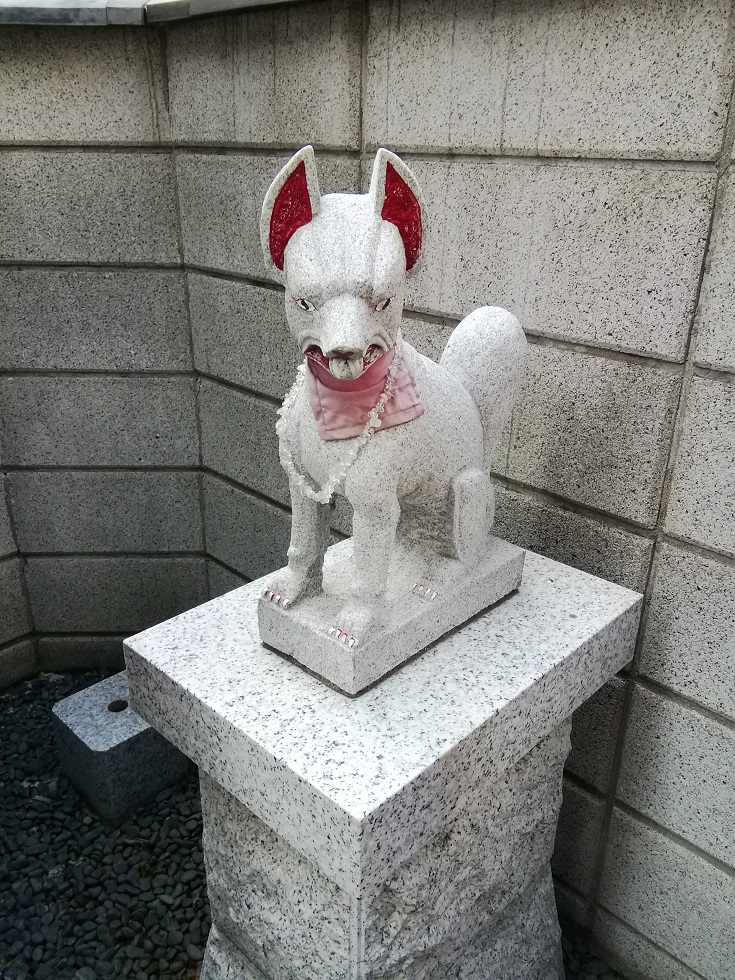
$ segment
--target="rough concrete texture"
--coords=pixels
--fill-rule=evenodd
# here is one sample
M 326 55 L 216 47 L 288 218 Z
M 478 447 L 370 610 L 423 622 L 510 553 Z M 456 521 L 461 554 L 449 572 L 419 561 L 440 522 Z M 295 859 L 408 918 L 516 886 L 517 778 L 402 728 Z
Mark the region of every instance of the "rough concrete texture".
M 564 780 L 563 798 L 551 867 L 554 875 L 583 895 L 589 894 L 594 875 L 597 855 L 602 834 L 603 821 L 606 805 L 605 800 L 576 785 L 568 780 Z
M 514 479 L 651 527 L 656 523 L 681 380 L 677 372 L 552 347 L 531 345 L 523 385 L 511 423 L 512 431 L 506 474 Z
M 13 685 L 36 674 L 39 667 L 33 642 L 29 640 L 23 640 L 4 646 L 0 650 L 0 690 Z
M 231 591 L 247 583 L 248 580 L 215 560 L 210 559 L 208 572 L 210 587 L 210 598 L 214 599 Z
M 177 155 L 177 169 L 181 211 L 181 223 L 185 261 L 192 265 L 251 276 L 264 279 L 262 251 L 260 242 L 259 219 L 263 198 L 273 177 L 291 156 L 287 153 L 276 155 L 208 155 L 186 152 Z M 356 159 L 338 156 L 325 156 L 320 162 L 320 182 L 323 192 L 353 190 L 359 190 L 359 165 Z
M 283 292 L 189 272 L 189 298 L 196 370 L 273 398 L 282 399 L 293 382 L 301 357 L 283 316 Z
M 8 478 L 20 549 L 23 553 L 106 552 L 172 552 L 201 551 L 203 546 L 198 474 L 193 471 L 161 472 L 17 471 Z
M 639 820 L 615 808 L 610 829 L 610 836 L 599 898 L 601 905 L 620 919 L 635 924 L 635 930 L 709 980 L 726 980 L 735 973 L 735 881 L 731 874 Z
M 735 192 L 732 173 L 728 172 L 723 178 L 718 191 L 718 199 L 697 312 L 696 327 L 695 355 L 697 363 L 706 367 L 726 371 L 735 371 L 735 286 L 731 272 L 735 264 Z
M 198 393 L 203 465 L 208 468 L 288 506 L 290 502 L 288 482 L 279 462 L 278 443 L 275 427 L 277 419 L 277 405 L 237 391 L 223 385 L 203 380 Z
M 0 319 L 4 325 L 0 337 L 0 369 L 54 370 L 169 371 L 192 369 L 183 273 L 167 271 L 83 269 L 0 269 Z
M 731 624 L 735 619 L 735 569 L 721 561 L 690 553 L 672 545 L 660 545 L 656 559 L 654 583 L 640 663 L 641 673 L 685 697 L 735 721 L 735 686 L 733 682 L 733 664 L 735 660 L 735 641 Z
M 732 832 L 735 821 L 735 734 L 733 729 L 691 708 L 668 699 L 639 685 L 635 686 L 617 792 L 618 798 L 635 810 L 731 866 L 735 866 L 735 843 Z
M 12 556 L 0 561 L 0 644 L 6 643 L 30 632 L 31 628 L 26 608 L 26 601 L 23 589 L 23 573 L 19 559 Z
M 129 707 L 127 677 L 124 670 L 58 702 L 52 708 L 54 718 L 61 769 L 83 797 L 103 819 L 118 823 L 140 807 L 150 802 L 163 790 L 177 783 L 187 775 L 190 767 L 189 761 Z
M 475 796 L 443 833 L 420 849 L 379 888 L 355 901 L 213 780 L 202 778 L 202 798 L 209 895 L 214 922 L 266 976 L 283 980 L 296 968 L 305 980 L 337 980 L 344 977 L 423 977 L 466 975 L 475 954 L 492 935 L 491 927 L 509 903 L 534 887 L 547 870 L 561 797 L 561 769 L 568 746 L 567 726 L 561 726 L 492 786 L 489 796 Z M 547 940 L 546 950 L 527 948 L 523 936 L 512 936 L 500 959 L 506 972 L 515 966 L 514 976 L 536 976 L 531 968 L 535 952 L 550 958 L 558 946 L 553 905 L 543 913 L 530 905 L 527 924 Z
M 628 980 L 699 980 L 701 975 L 693 973 L 685 965 L 671 957 L 662 949 L 654 945 L 620 920 L 601 908 L 595 919 L 595 936 L 604 949 L 611 952 L 610 962 L 614 966 L 618 966 Z
M 194 387 L 193 379 L 182 377 L 28 376 L 0 377 L 0 442 L 4 463 L 18 466 L 197 466 L 198 458 Z
M 496 505 L 494 531 L 498 536 L 520 546 L 638 591 L 644 589 L 649 568 L 653 544 L 651 540 L 592 517 L 577 513 L 563 506 L 496 483 L 495 493 Z
M 365 134 L 368 145 L 390 145 L 439 151 L 667 159 L 713 159 L 719 153 L 730 92 L 731 70 L 728 25 L 730 4 L 725 0 L 704 4 L 689 0 L 672 7 L 663 0 L 644 3 L 631 0 L 588 7 L 580 0 L 556 0 L 497 5 L 488 1 L 462 0 L 449 7 L 440 0 L 375 0 L 370 4 L 365 103 Z
M 682 361 L 694 308 L 715 183 L 714 174 L 700 171 L 539 164 L 515 165 L 485 161 L 444 161 L 407 157 L 427 199 L 430 233 L 423 270 L 408 289 L 407 304 L 417 309 L 457 316 L 490 301 L 515 313 L 527 331 L 555 338 Z
M 205 560 L 200 556 L 184 557 L 67 557 L 61 556 L 48 558 L 32 557 L 27 560 L 26 577 L 36 629 L 43 633 L 129 633 L 164 620 L 207 599 Z
M 0 230 L 0 259 L 38 262 L 149 263 L 176 264 L 179 260 L 173 171 L 170 155 L 157 153 L 51 151 L 19 149 L 4 153 L 0 159 L 0 211 L 5 215 Z
M 735 557 L 735 387 L 731 379 L 722 381 L 695 377 L 689 390 L 665 523 L 666 530 L 685 540 L 700 544 Z
M 168 126 L 162 70 L 161 35 L 154 31 L 107 26 L 101 31 L 64 31 L 63 37 L 52 27 L 3 26 L 0 41 L 0 62 L 3 66 L 3 83 L 0 89 L 0 143 L 152 143 L 168 137 Z
M 602 793 L 607 792 L 610 784 L 618 732 L 621 723 L 626 682 L 615 676 L 574 713 L 571 739 L 572 747 L 567 763 L 567 770 Z
M 91 635 L 61 636 L 46 635 L 37 638 L 39 666 L 41 670 L 55 673 L 102 668 L 102 669 L 121 670 L 124 666 L 124 660 L 122 644 L 126 633 L 115 636 L 106 635 L 98 636 Z
M 361 52 L 363 7 L 352 0 L 337 1 L 248 12 L 239 15 L 174 25 L 167 31 L 170 96 L 174 140 L 191 143 L 299 145 L 309 142 L 322 146 L 358 149 Z
M 10 515 L 7 503 L 7 481 L 0 475 L 0 559 L 13 554 L 17 551 L 16 545 L 10 521 Z
M 205 474 L 203 481 L 204 510 L 208 553 L 248 578 L 255 578 L 281 567 L 285 560 L 290 538 L 290 514 L 286 510 L 272 505 L 215 477 Z

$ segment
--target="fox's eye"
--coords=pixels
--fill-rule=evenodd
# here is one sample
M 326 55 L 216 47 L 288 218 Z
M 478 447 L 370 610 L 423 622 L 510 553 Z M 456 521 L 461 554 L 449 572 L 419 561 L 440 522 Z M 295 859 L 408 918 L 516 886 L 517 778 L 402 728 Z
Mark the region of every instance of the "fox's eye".
M 379 302 L 375 307 L 375 312 L 381 312 L 385 310 L 390 304 L 392 298 L 389 297 Z
M 315 308 L 314 304 L 305 299 L 301 298 L 296 298 L 295 300 L 300 309 L 307 312 L 314 312 Z

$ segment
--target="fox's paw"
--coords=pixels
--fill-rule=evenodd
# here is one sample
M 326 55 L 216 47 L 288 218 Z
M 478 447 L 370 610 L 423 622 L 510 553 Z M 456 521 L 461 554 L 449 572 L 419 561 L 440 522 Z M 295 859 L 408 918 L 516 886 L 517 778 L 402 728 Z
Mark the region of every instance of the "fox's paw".
M 286 568 L 273 578 L 271 582 L 267 584 L 262 593 L 263 597 L 286 609 L 308 595 L 315 595 L 321 587 L 321 581 L 313 578 L 306 574 L 302 574 Z
M 328 631 L 330 636 L 352 648 L 368 639 L 373 632 L 379 627 L 380 623 L 373 607 L 365 603 L 353 602 L 344 606 L 337 617 L 336 622 Z

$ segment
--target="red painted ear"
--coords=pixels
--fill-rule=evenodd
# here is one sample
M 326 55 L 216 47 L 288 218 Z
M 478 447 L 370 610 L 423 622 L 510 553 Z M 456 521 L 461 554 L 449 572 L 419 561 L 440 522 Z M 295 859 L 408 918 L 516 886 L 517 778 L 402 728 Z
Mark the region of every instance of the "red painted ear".
M 273 182 L 266 195 L 261 218 L 261 235 L 267 268 L 273 266 L 278 272 L 283 273 L 286 247 L 291 238 L 300 227 L 310 222 L 319 209 L 320 196 L 312 147 L 308 146 L 298 152 L 281 171 Z
M 270 218 L 269 239 L 269 249 L 274 263 L 279 270 L 283 270 L 285 248 L 295 231 L 312 220 L 312 210 L 308 192 L 305 164 L 301 161 L 285 182 L 274 203 Z
M 380 148 L 375 161 L 370 191 L 376 212 L 385 220 L 393 224 L 399 232 L 404 245 L 407 273 L 412 274 L 417 268 L 421 255 L 424 236 L 423 213 L 424 209 L 422 195 L 416 179 L 407 166 L 395 154 Z

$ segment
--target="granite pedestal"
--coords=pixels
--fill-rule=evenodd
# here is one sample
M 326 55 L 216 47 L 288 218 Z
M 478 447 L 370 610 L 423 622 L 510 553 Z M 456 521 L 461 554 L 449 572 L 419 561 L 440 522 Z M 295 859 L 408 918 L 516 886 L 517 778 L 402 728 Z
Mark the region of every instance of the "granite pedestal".
M 198 764 L 201 773 L 205 855 L 213 924 L 201 980 L 556 980 L 561 976 L 559 934 L 549 872 L 571 713 L 632 657 L 640 610 L 640 595 L 529 553 L 520 590 L 445 638 L 357 698 L 346 697 L 258 641 L 257 600 L 266 580 L 252 583 L 128 640 L 125 648 L 134 709 Z

